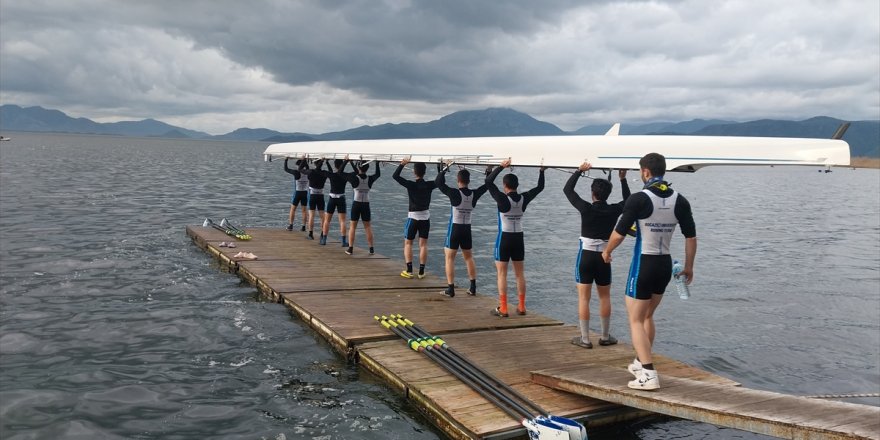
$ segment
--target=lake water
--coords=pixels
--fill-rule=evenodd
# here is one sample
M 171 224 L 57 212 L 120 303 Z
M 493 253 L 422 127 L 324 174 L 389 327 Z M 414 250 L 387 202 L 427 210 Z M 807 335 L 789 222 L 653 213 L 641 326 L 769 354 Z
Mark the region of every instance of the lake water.
M 0 436 L 5 439 L 52 438 L 107 438 L 426 439 L 443 437 L 403 399 L 371 375 L 347 363 L 281 305 L 261 300 L 255 289 L 222 270 L 187 238 L 184 225 L 225 217 L 243 226 L 285 227 L 292 181 L 279 162 L 262 162 L 265 144 L 18 133 L 3 133 L 14 140 L 0 144 Z M 708 168 L 693 174 L 670 174 L 669 181 L 693 203 L 698 230 L 699 248 L 691 300 L 683 301 L 670 294 L 658 310 L 656 351 L 759 389 L 802 395 L 880 392 L 880 171 L 839 169 L 827 175 L 813 168 Z M 580 223 L 577 214 L 560 191 L 568 174 L 549 169 L 545 191 L 530 206 L 525 219 L 529 309 L 576 324 L 576 296 L 572 274 Z M 390 178 L 394 167 L 386 165 L 372 195 L 377 251 L 402 261 L 400 233 L 406 210 L 405 191 Z M 593 435 L 591 439 L 757 439 L 763 436 L 693 422 L 667 419 L 636 423 Z M 481 291 L 495 293 L 491 247 L 496 229 L 492 202 L 488 194 L 474 213 L 475 248 Z M 633 244 L 626 242 L 615 255 L 612 334 L 629 340 L 621 290 Z M 442 241 L 449 206 L 443 194 L 435 193 L 428 270 L 442 275 Z M 516 170 L 525 189 L 535 185 L 535 170 Z M 683 239 L 677 234 L 672 253 L 683 256 Z M 875 397 L 848 401 L 880 405 Z M 459 260 L 459 283 L 467 282 Z M 616 186 L 611 201 L 620 200 Z

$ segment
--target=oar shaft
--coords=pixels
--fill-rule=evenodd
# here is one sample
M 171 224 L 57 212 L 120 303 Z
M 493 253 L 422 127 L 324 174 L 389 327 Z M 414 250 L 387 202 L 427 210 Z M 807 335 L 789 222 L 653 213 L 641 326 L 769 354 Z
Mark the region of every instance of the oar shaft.
M 529 412 L 523 413 L 517 408 L 509 406 L 506 402 L 502 402 L 496 395 L 495 390 L 490 389 L 486 389 L 468 376 L 468 375 L 457 370 L 452 366 L 440 360 L 438 355 L 430 350 L 426 349 L 423 352 L 436 363 L 452 374 L 479 394 L 495 405 L 515 420 L 519 421 L 523 418 L 530 418 Z M 399 328 L 392 325 L 386 327 L 404 340 L 411 338 Z
M 527 406 L 538 412 L 538 414 L 545 415 L 549 413 L 537 404 L 532 401 L 489 372 L 475 365 L 472 361 L 462 354 L 446 344 L 443 347 L 445 351 L 458 358 L 472 369 L 477 371 L 490 381 L 496 386 L 503 389 L 510 394 L 514 396 L 521 401 Z M 431 337 L 432 335 L 416 324 L 409 321 L 407 326 L 412 328 L 419 337 Z

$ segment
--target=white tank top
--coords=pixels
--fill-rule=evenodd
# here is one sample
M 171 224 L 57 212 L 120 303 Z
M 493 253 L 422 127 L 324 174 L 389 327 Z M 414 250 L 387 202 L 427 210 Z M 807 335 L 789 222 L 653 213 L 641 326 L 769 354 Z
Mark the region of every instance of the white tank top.
M 523 232 L 522 222 L 523 212 L 522 206 L 524 201 L 524 197 L 520 197 L 519 201 L 515 202 L 509 195 L 507 197 L 511 206 L 507 212 L 499 212 L 499 219 L 501 231 L 514 233 L 519 232 Z
M 355 176 L 359 179 L 359 183 L 354 189 L 354 201 L 361 202 L 369 203 L 369 193 L 370 189 L 369 184 L 369 178 L 367 177 Z
M 453 206 L 451 215 L 453 224 L 471 224 L 471 216 L 474 209 L 473 200 L 474 193 L 471 191 L 469 195 L 465 195 L 460 189 L 458 190 L 461 194 L 461 203 L 457 206 Z
M 309 182 L 308 181 L 308 176 L 304 174 L 300 173 L 301 174 L 299 179 L 294 179 L 295 185 L 295 191 L 307 191 Z
M 645 188 L 642 192 L 648 195 L 653 205 L 653 209 L 652 213 L 648 218 L 637 220 L 641 243 L 641 254 L 646 255 L 669 255 L 669 244 L 672 238 L 675 228 L 678 223 L 674 210 L 679 195 L 674 191 L 670 197 L 666 198 L 659 197 L 649 190 Z

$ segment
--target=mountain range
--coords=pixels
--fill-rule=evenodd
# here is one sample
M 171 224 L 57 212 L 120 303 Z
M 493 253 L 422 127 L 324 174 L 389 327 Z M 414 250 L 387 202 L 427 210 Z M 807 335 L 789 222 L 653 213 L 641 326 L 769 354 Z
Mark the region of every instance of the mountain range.
M 538 120 L 524 113 L 509 108 L 494 108 L 456 112 L 426 123 L 406 123 L 356 127 L 348 130 L 320 134 L 286 133 L 264 128 L 240 128 L 223 135 L 214 135 L 171 125 L 154 119 L 101 123 L 85 118 L 73 118 L 58 110 L 8 104 L 0 106 L 0 130 L 36 132 L 57 132 L 171 138 L 273 142 L 292 142 L 322 140 L 501 136 L 604 134 L 612 124 L 585 126 L 572 132 L 567 132 L 550 123 Z M 622 124 L 620 135 L 652 134 L 663 135 L 750 136 L 830 138 L 842 120 L 824 116 L 819 116 L 800 121 L 766 119 L 744 122 L 698 119 L 680 122 L 657 122 L 630 125 Z M 853 121 L 843 139 L 849 143 L 853 157 L 880 157 L 880 120 Z

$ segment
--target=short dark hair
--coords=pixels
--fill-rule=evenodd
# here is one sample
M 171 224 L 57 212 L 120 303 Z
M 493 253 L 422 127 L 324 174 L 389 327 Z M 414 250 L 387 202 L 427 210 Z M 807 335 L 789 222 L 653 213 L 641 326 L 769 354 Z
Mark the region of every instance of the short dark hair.
M 360 164 L 359 167 L 358 167 L 361 173 L 366 173 L 369 169 L 369 162 L 365 162 L 367 163 Z
M 505 186 L 515 191 L 518 187 L 518 179 L 516 175 L 514 174 L 507 174 L 503 177 L 502 181 Z
M 421 162 L 417 162 L 413 164 L 413 170 L 415 175 L 419 177 L 423 177 L 425 175 L 426 171 L 426 167 L 425 163 Z
M 470 183 L 470 173 L 467 169 L 463 169 L 459 171 L 457 175 L 457 179 L 461 182 L 466 184 Z
M 606 202 L 612 191 L 613 187 L 612 183 L 607 180 L 603 179 L 594 179 L 591 188 L 592 194 L 595 195 L 596 199 Z
M 343 167 L 345 163 L 345 161 L 341 159 L 335 159 L 334 162 L 334 167 L 337 169 L 339 169 Z
M 666 171 L 666 164 L 665 157 L 658 153 L 648 153 L 640 159 L 639 164 L 642 169 L 648 169 L 654 177 L 662 177 Z
M 301 166 L 303 164 L 303 160 L 301 159 L 297 159 L 295 163 L 297 166 Z

